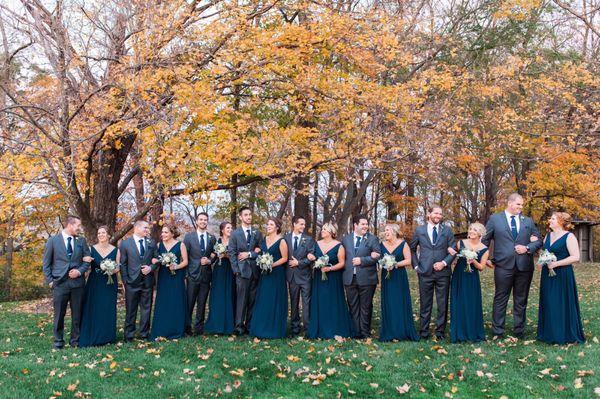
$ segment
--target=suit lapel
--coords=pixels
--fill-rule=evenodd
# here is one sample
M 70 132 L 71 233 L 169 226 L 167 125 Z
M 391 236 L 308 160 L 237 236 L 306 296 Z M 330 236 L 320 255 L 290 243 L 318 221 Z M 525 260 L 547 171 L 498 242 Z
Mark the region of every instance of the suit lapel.
M 516 240 L 515 238 L 515 241 L 518 240 L 521 235 L 525 230 L 525 219 L 523 216 L 519 215 L 516 217 L 519 218 L 519 229 Z
M 196 231 L 193 232 L 193 237 L 192 241 L 199 249 L 199 251 L 201 247 L 200 244 L 199 238 L 198 236 L 198 232 Z
M 499 215 L 501 215 L 505 228 L 508 233 L 510 238 L 514 241 L 515 241 L 515 237 L 513 237 L 511 228 L 508 222 L 507 216 L 505 212 L 503 212 Z M 517 236 L 518 238 L 518 233 Z
M 59 234 L 55 236 L 55 240 L 58 241 L 56 244 L 59 249 L 60 249 L 61 253 L 61 255 L 63 255 L 65 259 L 68 259 L 67 255 L 66 244 L 64 241 L 62 234 L 63 233 L 59 233 Z
M 135 239 L 132 235 L 132 237 L 130 237 L 131 242 L 138 256 L 139 259 L 141 256 L 140 250 L 138 246 L 138 241 L 137 243 Z

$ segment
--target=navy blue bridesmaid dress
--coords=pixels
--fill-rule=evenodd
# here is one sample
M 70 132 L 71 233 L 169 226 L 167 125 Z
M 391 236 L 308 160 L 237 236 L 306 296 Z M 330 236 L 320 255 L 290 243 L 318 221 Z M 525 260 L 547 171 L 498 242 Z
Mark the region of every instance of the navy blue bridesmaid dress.
M 258 285 L 255 303 L 250 322 L 249 335 L 260 338 L 284 338 L 286 335 L 286 331 L 288 308 L 288 299 L 286 273 L 286 264 L 275 267 L 270 273 L 261 274 Z M 275 263 L 283 257 L 280 251 L 281 238 L 267 248 L 266 239 L 262 240 L 260 246 L 262 253 L 270 253 Z
M 312 284 L 309 327 L 307 333 L 307 337 L 313 339 L 330 339 L 338 336 L 351 338 L 356 336 L 354 324 L 350 315 L 347 303 L 345 296 L 342 276 L 343 272 L 343 268 L 335 271 L 326 272 L 327 279 L 323 281 L 321 269 L 314 269 Z M 339 262 L 338 257 L 338 253 L 341 243 L 339 243 L 325 253 L 328 255 L 330 264 L 335 265 Z M 315 256 L 318 258 L 324 255 L 318 244 L 315 244 Z
M 81 327 L 79 346 L 83 347 L 98 346 L 116 342 L 117 305 L 117 292 L 118 284 L 116 275 L 112 276 L 114 284 L 108 284 L 108 277 L 104 274 L 100 268 L 101 262 L 105 259 L 116 261 L 117 251 L 115 247 L 104 259 L 94 247 L 91 247 L 91 255 L 93 259 L 90 272 L 85 286 L 82 312 Z
M 450 330 L 451 342 L 475 342 L 484 341 L 485 337 L 483 317 L 481 288 L 479 270 L 476 269 L 474 265 L 470 265 L 472 272 L 465 271 L 467 264 L 466 258 L 460 257 L 458 260 L 452 274 L 451 285 L 450 309 L 451 321 Z M 479 263 L 483 255 L 488 251 L 487 246 L 477 251 Z M 461 248 L 464 248 L 464 244 L 461 240 Z
M 208 318 L 203 329 L 206 333 L 219 334 L 229 334 L 233 333 L 234 327 L 234 277 L 229 258 L 225 256 L 218 262 L 214 266 L 212 273 L 211 289 L 209 299 L 209 309 Z M 221 238 L 217 242 L 222 243 Z
M 585 339 L 581 319 L 576 282 L 572 265 L 553 268 L 557 276 L 550 277 L 548 268 L 544 265 L 541 272 L 540 294 L 537 335 L 538 340 L 551 344 L 583 343 Z M 567 236 L 573 233 L 566 233 L 550 245 L 550 234 L 546 237 L 544 248 L 556 255 L 558 261 L 566 258 L 570 255 L 567 246 Z
M 184 336 L 187 314 L 187 299 L 185 283 L 185 278 L 186 272 L 185 268 L 176 270 L 174 276 L 167 267 L 160 265 L 158 269 L 158 274 L 154 315 L 152 322 L 150 339 L 154 340 L 159 337 L 170 339 L 180 338 Z M 159 255 L 170 252 L 177 256 L 177 263 L 181 263 L 181 242 L 178 242 L 168 251 L 162 242 L 159 245 Z
M 382 268 L 381 291 L 381 301 L 382 321 L 379 341 L 406 340 L 419 341 L 419 336 L 416 331 L 414 323 L 410 291 L 407 272 L 405 267 L 394 269 L 387 279 L 388 271 Z M 407 242 L 403 241 L 390 253 L 382 243 L 381 245 L 382 257 L 389 253 L 395 257 L 396 262 L 404 261 L 403 249 Z

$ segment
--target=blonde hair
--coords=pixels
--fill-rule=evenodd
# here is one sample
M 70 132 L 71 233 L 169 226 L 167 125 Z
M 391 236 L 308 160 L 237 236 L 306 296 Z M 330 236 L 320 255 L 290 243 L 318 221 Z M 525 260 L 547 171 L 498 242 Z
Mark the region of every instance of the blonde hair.
M 384 230 L 389 227 L 392 231 L 395 234 L 396 238 L 402 238 L 403 236 L 402 232 L 399 225 L 396 223 L 388 223 L 384 226 Z
M 468 230 L 474 229 L 480 236 L 481 237 L 485 236 L 486 232 L 487 232 L 485 227 L 483 224 L 476 222 L 470 224 Z
M 333 239 L 337 237 L 337 226 L 330 222 L 326 222 L 328 223 L 323 224 L 322 228 L 322 232 L 324 230 L 330 233 Z
M 565 212 L 553 212 L 553 215 L 555 215 L 559 223 L 563 228 L 564 229 L 568 231 L 572 230 L 574 226 L 572 223 L 572 219 L 571 215 Z

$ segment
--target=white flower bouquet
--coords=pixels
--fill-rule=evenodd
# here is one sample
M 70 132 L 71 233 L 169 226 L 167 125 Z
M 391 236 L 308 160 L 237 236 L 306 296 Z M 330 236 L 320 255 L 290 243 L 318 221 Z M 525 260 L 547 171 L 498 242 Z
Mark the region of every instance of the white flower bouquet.
M 394 256 L 390 254 L 386 254 L 378 261 L 378 265 L 380 270 L 384 270 L 383 269 L 387 270 L 387 274 L 385 278 L 389 279 L 391 275 L 391 273 L 396 266 L 397 261 L 396 260 Z
M 546 265 L 547 267 L 549 263 L 558 261 L 556 255 L 546 249 L 544 249 L 540 254 L 539 259 L 538 257 L 537 263 L 538 265 L 542 266 Z M 549 277 L 552 277 L 556 276 L 556 272 L 554 270 L 549 268 L 548 273 Z
M 321 275 L 321 279 L 323 280 L 327 280 L 327 273 L 323 271 L 323 267 L 331 266 L 329 262 L 329 257 L 328 255 L 324 255 L 316 259 L 316 260 L 314 264 L 313 269 L 320 269 L 322 274 Z
M 464 259 L 468 262 L 466 264 L 465 271 L 470 273 L 473 271 L 470 264 L 469 265 L 469 260 L 477 260 L 478 256 L 477 252 L 471 249 L 466 248 L 462 248 L 457 257 L 466 258 Z
M 177 256 L 171 252 L 168 252 L 161 254 L 158 259 L 162 266 L 168 266 L 172 264 L 177 264 L 178 260 Z M 176 271 L 169 269 L 169 270 L 172 276 L 176 275 Z
M 107 284 L 113 284 L 114 282 L 112 275 L 116 273 L 118 266 L 116 262 L 110 259 L 104 259 L 100 264 L 100 269 L 106 276 L 107 274 Z
M 257 257 L 257 264 L 263 274 L 267 273 L 271 273 L 273 265 L 274 261 L 273 260 L 273 256 L 269 253 L 265 253 L 260 255 Z

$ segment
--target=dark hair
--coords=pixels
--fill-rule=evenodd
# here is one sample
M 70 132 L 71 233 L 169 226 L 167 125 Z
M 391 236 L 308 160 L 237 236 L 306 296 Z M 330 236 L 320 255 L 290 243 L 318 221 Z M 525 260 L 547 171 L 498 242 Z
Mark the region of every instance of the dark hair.
M 429 206 L 427 210 L 428 210 L 428 214 L 429 213 L 433 212 L 434 209 L 441 209 L 439 210 L 443 211 L 442 207 L 439 205 L 435 203 Z
M 292 219 L 292 224 L 296 224 L 299 220 L 302 220 L 306 221 L 306 218 L 304 216 L 300 215 L 294 215 Z
M 110 237 L 111 233 L 107 225 L 102 225 L 97 228 L 97 232 L 98 232 L 102 229 L 104 229 Z
M 65 222 L 64 226 L 66 227 L 66 226 L 71 224 L 78 220 L 82 220 L 78 217 L 73 215 L 68 215 L 65 220 Z
M 173 223 L 165 223 L 163 226 L 164 229 L 165 227 L 173 234 L 174 238 L 178 238 L 180 234 L 179 231 L 178 227 Z
M 366 219 L 368 223 L 368 218 L 366 214 L 360 214 L 353 216 L 352 221 L 353 221 L 353 225 L 355 225 L 359 224 L 362 219 Z
M 266 220 L 269 221 L 273 221 L 276 226 L 276 230 L 278 234 L 281 233 L 283 223 L 282 222 L 279 218 L 274 217 L 270 217 Z
M 251 211 L 250 207 L 246 206 L 241 206 L 243 207 L 240 207 L 238 211 L 238 215 L 241 215 L 245 210 L 249 210 Z
M 209 217 L 208 213 L 203 211 L 203 212 L 198 213 L 196 219 L 196 220 L 201 216 L 206 216 L 207 219 L 209 219 Z
M 225 222 L 220 223 L 219 228 L 220 235 L 223 236 L 223 232 L 227 225 L 231 225 L 231 223 L 227 221 L 223 221 Z

